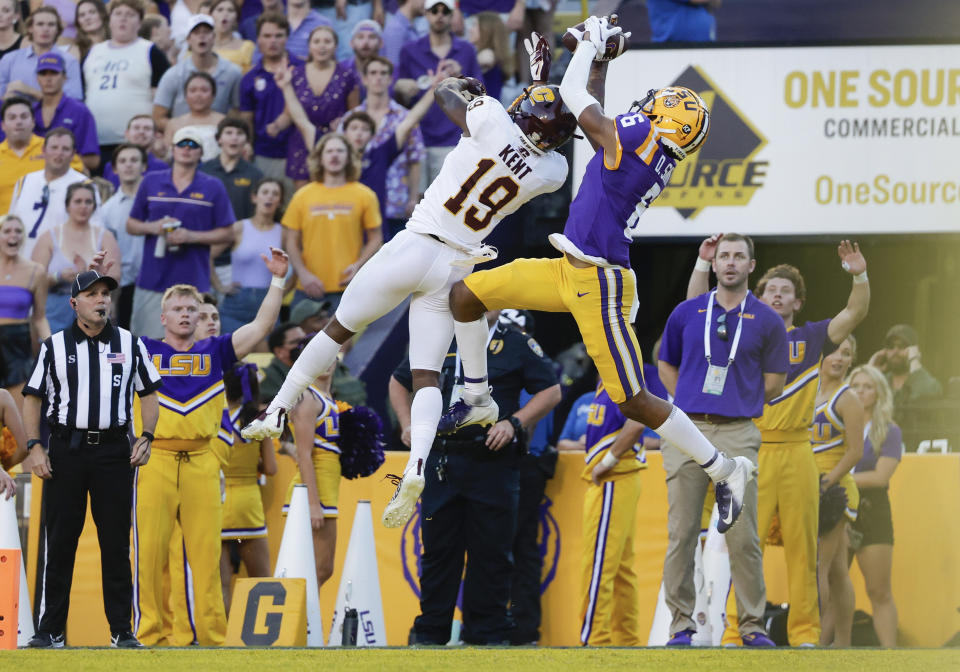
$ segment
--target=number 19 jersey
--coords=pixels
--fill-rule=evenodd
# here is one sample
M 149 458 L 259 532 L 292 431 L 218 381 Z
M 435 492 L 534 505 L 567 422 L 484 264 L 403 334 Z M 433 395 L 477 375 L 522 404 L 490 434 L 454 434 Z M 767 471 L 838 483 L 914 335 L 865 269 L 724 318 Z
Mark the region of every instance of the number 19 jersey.
M 539 153 L 530 148 L 522 134 L 497 99 L 484 96 L 473 100 L 467 108 L 466 117 L 469 136 L 463 136 L 445 160 L 439 173 L 415 209 L 405 228 L 415 232 L 434 235 L 452 244 L 469 249 L 476 249 L 502 219 L 539 194 L 555 191 L 564 183 L 568 170 L 565 158 L 556 152 Z

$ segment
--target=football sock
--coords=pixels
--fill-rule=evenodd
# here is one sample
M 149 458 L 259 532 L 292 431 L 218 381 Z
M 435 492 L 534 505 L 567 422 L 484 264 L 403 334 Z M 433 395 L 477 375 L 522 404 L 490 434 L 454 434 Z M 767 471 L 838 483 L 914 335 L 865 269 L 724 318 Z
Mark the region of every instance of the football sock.
M 721 481 L 732 473 L 735 463 L 716 449 L 682 410 L 675 406 L 664 423 L 653 431 L 661 435 L 671 444 L 679 449 L 700 465 L 714 482 Z
M 485 350 L 489 333 L 489 328 L 484 316 L 471 322 L 463 322 L 455 321 L 455 332 L 458 350 L 463 368 L 464 386 L 464 400 L 471 405 L 486 405 L 489 400 L 489 385 L 487 375 L 487 362 Z
M 417 391 L 413 399 L 411 407 L 411 447 L 410 456 L 404 472 L 416 467 L 418 460 L 423 460 L 425 464 L 435 438 L 437 428 L 443 409 L 441 391 L 436 387 L 424 387 Z
M 270 403 L 267 410 L 268 414 L 279 408 L 288 410 L 294 406 L 305 389 L 315 381 L 317 377 L 327 371 L 333 363 L 341 346 L 324 332 L 319 332 L 310 341 L 299 356 L 290 370 L 275 398 Z

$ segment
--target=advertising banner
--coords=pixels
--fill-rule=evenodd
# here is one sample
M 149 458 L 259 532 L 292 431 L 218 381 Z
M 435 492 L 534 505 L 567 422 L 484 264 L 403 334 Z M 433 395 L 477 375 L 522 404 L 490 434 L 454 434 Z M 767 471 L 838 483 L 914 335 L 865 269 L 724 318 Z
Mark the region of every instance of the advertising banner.
M 960 232 L 960 112 L 960 45 L 869 46 L 632 50 L 609 64 L 605 108 L 610 115 L 624 113 L 650 89 L 680 84 L 698 92 L 712 111 L 709 136 L 699 152 L 679 163 L 667 188 L 640 219 L 642 230 L 648 236 L 704 235 L 728 230 L 757 235 Z M 575 147 L 575 188 L 592 151 L 584 139 Z

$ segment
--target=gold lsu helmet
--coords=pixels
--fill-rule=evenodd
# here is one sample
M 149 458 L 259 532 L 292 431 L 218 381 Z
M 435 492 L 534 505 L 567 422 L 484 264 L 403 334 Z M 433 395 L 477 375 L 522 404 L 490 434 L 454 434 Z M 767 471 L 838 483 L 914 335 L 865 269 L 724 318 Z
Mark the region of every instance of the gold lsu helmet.
M 710 123 L 710 112 L 701 97 L 688 87 L 672 86 L 656 90 L 651 89 L 643 100 L 633 102 L 631 111 L 639 110 L 647 116 L 658 130 L 662 143 L 676 159 L 683 159 L 697 151 L 702 145 L 708 135 Z

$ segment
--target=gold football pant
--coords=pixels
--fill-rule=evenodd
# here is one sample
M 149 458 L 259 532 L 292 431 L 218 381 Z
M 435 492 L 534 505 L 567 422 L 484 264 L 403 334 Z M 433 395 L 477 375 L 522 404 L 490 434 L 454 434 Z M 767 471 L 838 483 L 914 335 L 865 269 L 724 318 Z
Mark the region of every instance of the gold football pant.
M 787 570 L 789 611 L 787 632 L 790 645 L 795 647 L 804 644 L 818 645 L 820 636 L 820 620 L 817 577 L 817 544 L 819 513 L 819 473 L 809 439 L 781 442 L 763 442 L 758 457 L 758 530 L 761 540 L 766 538 L 775 514 L 779 517 Z M 740 644 L 737 628 L 730 625 L 737 622 L 734 594 L 732 589 L 727 605 L 728 623 L 723 639 L 723 644 Z
M 138 469 L 134 494 L 135 519 L 134 532 L 135 576 L 134 612 L 136 633 L 141 642 L 150 647 L 165 639 L 163 611 L 164 607 L 163 574 L 167 567 L 175 521 L 179 520 L 183 536 L 183 547 L 191 571 L 179 587 L 180 578 L 171 575 L 170 594 L 176 596 L 191 578 L 195 603 L 193 607 L 194 621 L 192 626 L 199 644 L 207 646 L 223 645 L 226 633 L 226 621 L 219 573 L 221 517 L 221 501 L 219 485 L 219 461 L 209 449 L 209 442 L 194 442 L 196 450 L 173 450 L 164 448 L 162 439 L 154 443 L 154 451 L 148 464 Z M 189 609 L 186 614 L 174 614 L 174 632 L 184 628 L 175 624 L 183 616 L 189 617 Z M 186 449 L 185 440 L 170 443 Z
M 641 484 L 639 470 L 603 482 L 599 487 L 591 483 L 585 496 L 583 512 L 583 536 L 581 629 L 580 640 L 583 645 L 596 646 L 642 646 L 639 624 L 639 591 L 638 578 L 634 568 L 635 555 L 634 548 L 637 509 Z

